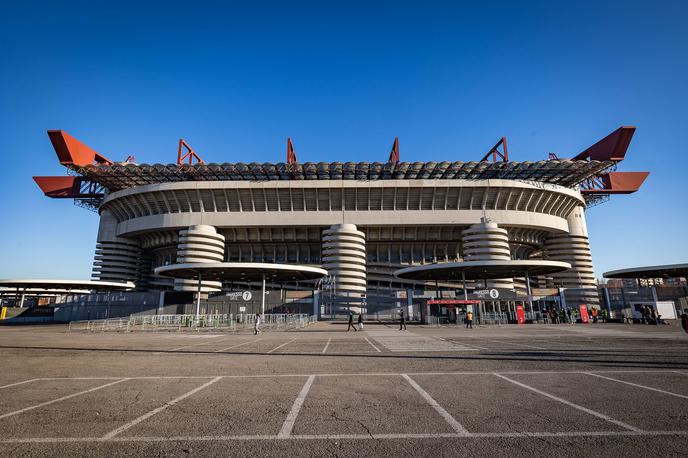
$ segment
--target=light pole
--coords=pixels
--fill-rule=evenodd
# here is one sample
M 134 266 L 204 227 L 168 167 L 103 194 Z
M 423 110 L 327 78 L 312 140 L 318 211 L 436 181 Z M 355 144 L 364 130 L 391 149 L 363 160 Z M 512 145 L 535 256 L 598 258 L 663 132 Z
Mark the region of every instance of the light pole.
M 265 315 L 265 304 L 266 284 L 266 276 L 264 270 L 262 273 L 262 292 L 261 311 L 261 315 Z
M 198 276 L 197 291 L 196 306 L 196 310 L 195 317 L 196 323 L 198 323 L 200 316 L 200 305 L 201 299 L 202 279 L 202 275 L 200 271 L 197 271 Z

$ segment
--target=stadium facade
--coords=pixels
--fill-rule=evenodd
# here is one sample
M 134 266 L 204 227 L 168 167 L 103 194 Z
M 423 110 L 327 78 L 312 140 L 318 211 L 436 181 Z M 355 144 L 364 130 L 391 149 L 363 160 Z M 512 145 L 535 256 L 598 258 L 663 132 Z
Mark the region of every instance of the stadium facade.
M 534 162 L 510 162 L 504 138 L 478 162 L 401 162 L 396 139 L 388 162 L 298 162 L 289 139 L 286 163 L 206 163 L 181 139 L 176 164 L 138 164 L 131 160 L 114 163 L 61 130 L 47 132 L 61 163 L 70 173 L 61 177 L 33 177 L 48 197 L 70 198 L 98 212 L 100 219 L 93 272 L 93 279 L 135 282 L 138 290 L 194 290 L 193 282 L 154 277 L 154 268 L 178 262 L 210 262 L 214 261 L 276 263 L 323 266 L 330 274 L 330 296 L 343 306 L 381 306 L 400 291 L 441 288 L 453 292 L 459 285 L 411 284 L 392 275 L 399 268 L 422 264 L 484 259 L 543 259 L 570 262 L 572 269 L 558 274 L 531 279 L 533 287 L 570 289 L 577 301 L 596 305 L 598 299 L 585 218 L 585 208 L 605 201 L 610 195 L 634 193 L 646 178 L 647 172 L 616 172 L 616 167 L 623 160 L 635 128 L 623 126 L 571 159 L 561 159 L 551 153 L 548 159 Z M 522 289 L 524 279 L 493 280 L 487 286 Z M 204 282 L 206 292 L 222 291 L 222 283 Z

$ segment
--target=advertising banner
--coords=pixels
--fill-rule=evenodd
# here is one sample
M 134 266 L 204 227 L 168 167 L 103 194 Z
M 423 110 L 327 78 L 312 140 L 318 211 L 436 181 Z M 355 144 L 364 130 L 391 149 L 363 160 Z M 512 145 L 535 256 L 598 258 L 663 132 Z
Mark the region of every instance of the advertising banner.
M 585 304 L 581 304 L 579 308 L 580 308 L 580 310 L 581 320 L 583 324 L 587 324 L 589 323 L 589 319 L 587 305 Z
M 525 324 L 525 314 L 524 307 L 521 305 L 517 305 L 516 310 L 517 317 L 517 321 L 519 325 Z

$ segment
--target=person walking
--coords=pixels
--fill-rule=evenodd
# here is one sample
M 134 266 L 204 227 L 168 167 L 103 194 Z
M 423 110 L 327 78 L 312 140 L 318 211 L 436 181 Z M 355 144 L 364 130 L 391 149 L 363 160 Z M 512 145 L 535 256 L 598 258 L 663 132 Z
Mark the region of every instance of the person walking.
M 470 310 L 469 310 L 466 315 L 466 328 L 468 328 L 472 329 L 473 316 L 473 312 Z
M 358 321 L 357 322 L 358 326 L 358 330 L 362 330 L 363 328 L 363 322 L 362 313 L 360 313 L 358 317 Z
M 347 331 L 348 332 L 353 328 L 354 331 L 358 331 L 357 330 L 354 324 L 353 312 L 350 311 L 349 314 L 348 326 Z
M 260 329 L 261 321 L 262 321 L 261 314 L 259 313 L 257 313 L 255 318 L 254 331 L 254 335 L 257 335 L 261 333 Z
M 567 308 L 566 311 L 567 320 L 569 324 L 573 324 L 572 317 L 571 309 L 569 308 Z
M 688 333 L 688 309 L 684 309 L 684 313 L 682 313 L 680 317 L 681 321 L 681 325 L 685 332 Z
M 401 331 L 402 329 L 407 331 L 406 326 L 404 310 L 402 308 L 400 311 L 400 326 L 399 330 Z

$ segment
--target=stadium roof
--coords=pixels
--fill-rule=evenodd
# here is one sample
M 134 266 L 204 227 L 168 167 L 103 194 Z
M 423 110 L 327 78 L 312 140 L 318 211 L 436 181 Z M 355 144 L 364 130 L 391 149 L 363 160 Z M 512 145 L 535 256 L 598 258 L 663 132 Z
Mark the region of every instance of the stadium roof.
M 398 163 L 364 162 L 311 162 L 290 164 L 280 163 L 203 163 L 177 165 L 120 163 L 80 166 L 71 165 L 71 169 L 112 192 L 130 187 L 157 183 L 191 181 L 261 181 L 284 180 L 341 180 L 444 179 L 467 179 L 471 180 L 506 179 L 533 181 L 572 187 L 591 177 L 614 167 L 615 163 L 611 161 L 563 160 L 550 160 L 535 162 L 403 162 Z
M 682 264 L 677 264 L 653 266 L 647 266 L 623 269 L 606 272 L 602 275 L 606 278 L 671 278 L 684 277 L 688 278 L 688 263 L 680 263 Z

